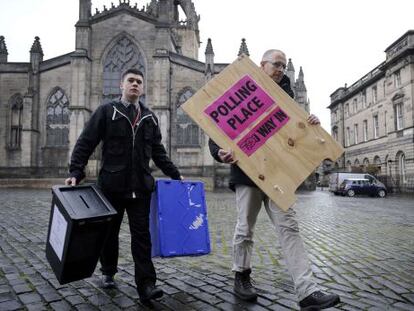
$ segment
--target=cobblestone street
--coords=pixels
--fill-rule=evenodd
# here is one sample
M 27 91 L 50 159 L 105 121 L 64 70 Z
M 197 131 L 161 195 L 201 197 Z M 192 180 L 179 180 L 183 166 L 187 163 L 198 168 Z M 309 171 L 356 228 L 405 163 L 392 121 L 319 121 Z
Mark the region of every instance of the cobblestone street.
M 326 291 L 337 293 L 341 296 L 342 303 L 332 310 L 414 310 L 414 196 L 389 196 L 384 199 L 365 197 L 352 198 L 335 196 L 326 191 L 299 193 L 296 208 L 301 228 L 301 233 L 307 247 L 317 283 Z M 57 281 L 45 257 L 45 246 L 51 203 L 51 191 L 45 190 L 0 189 L 0 310 L 148 310 L 138 302 L 134 281 L 128 226 L 124 222 L 121 235 L 120 271 L 116 276 L 118 289 L 102 290 L 98 282 L 99 270 L 90 278 L 61 286 Z M 232 288 L 234 279 L 231 270 L 231 243 L 235 220 L 234 194 L 229 192 L 216 193 L 207 193 L 209 225 L 212 251 L 209 255 L 194 257 L 155 258 L 155 263 L 161 288 L 165 291 L 165 295 L 153 305 L 153 310 L 298 310 L 297 300 L 290 277 L 287 273 L 275 234 L 264 210 L 260 213 L 255 235 L 252 277 L 259 292 L 259 300 L 255 303 L 246 303 L 233 296 Z

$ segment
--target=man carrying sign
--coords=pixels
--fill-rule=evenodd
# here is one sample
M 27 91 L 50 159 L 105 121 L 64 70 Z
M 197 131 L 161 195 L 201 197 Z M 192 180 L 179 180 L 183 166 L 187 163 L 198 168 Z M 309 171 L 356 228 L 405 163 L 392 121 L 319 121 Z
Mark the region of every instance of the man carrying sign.
M 236 295 L 245 300 L 256 300 L 257 294 L 251 283 L 250 275 L 251 271 L 251 259 L 253 247 L 253 235 L 257 217 L 263 201 L 267 213 L 279 236 L 281 247 L 299 299 L 299 304 L 302 310 L 322 309 L 334 306 L 340 302 L 339 296 L 335 294 L 326 294 L 320 291 L 312 278 L 312 273 L 307 253 L 304 247 L 295 215 L 295 211 L 291 208 L 286 212 L 281 209 L 272 201 L 266 195 L 238 166 L 232 150 L 226 150 L 222 149 L 210 139 L 209 144 L 211 154 L 217 161 L 231 164 L 230 188 L 236 192 L 236 201 L 238 216 L 233 241 L 233 265 L 232 269 L 235 273 L 235 279 L 234 290 Z M 269 50 L 264 53 L 261 63 L 262 70 L 274 80 L 287 94 L 293 98 L 294 94 L 290 86 L 290 80 L 284 73 L 286 66 L 286 56 L 281 50 Z M 307 121 L 312 125 L 320 124 L 319 120 L 315 115 L 310 115 Z

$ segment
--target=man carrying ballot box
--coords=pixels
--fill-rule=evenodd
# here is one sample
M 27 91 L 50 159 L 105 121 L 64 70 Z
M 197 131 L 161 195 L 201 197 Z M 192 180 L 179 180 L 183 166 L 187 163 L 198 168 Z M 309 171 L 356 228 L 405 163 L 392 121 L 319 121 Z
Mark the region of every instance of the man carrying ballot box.
M 163 291 L 155 286 L 156 280 L 156 274 L 151 257 L 151 242 L 149 228 L 149 220 L 151 193 L 154 189 L 155 183 L 150 170 L 149 163 L 151 159 L 167 175 L 173 179 L 180 180 L 182 178 L 176 166 L 171 162 L 161 141 L 161 134 L 157 118 L 153 112 L 138 99 L 144 92 L 144 76 L 142 72 L 134 68 L 130 68 L 122 73 L 120 84 L 122 96 L 119 100 L 100 105 L 92 115 L 77 141 L 72 154 L 70 165 L 70 177 L 65 180 L 66 185 L 77 185 L 85 176 L 84 170 L 89 158 L 98 144 L 102 141 L 102 166 L 99 173 L 98 184 L 107 198 L 119 214 L 114 218 L 100 257 L 102 276 L 102 288 L 108 288 L 115 287 L 114 275 L 117 271 L 119 244 L 118 236 L 124 213 L 127 212 L 131 236 L 131 249 L 135 267 L 135 281 L 141 302 L 146 303 L 163 295 Z
M 290 208 L 286 212 L 279 208 L 238 166 L 232 150 L 226 150 L 222 149 L 210 139 L 209 144 L 211 154 L 217 161 L 231 164 L 231 174 L 229 184 L 230 188 L 236 193 L 236 203 L 238 215 L 233 241 L 233 265 L 232 269 L 235 273 L 234 293 L 243 300 L 252 301 L 257 299 L 257 293 L 251 282 L 250 276 L 251 272 L 251 259 L 253 247 L 253 235 L 257 217 L 263 203 L 266 211 L 278 235 L 283 254 L 285 258 L 289 272 L 293 280 L 301 309 L 308 310 L 322 309 L 334 306 L 340 302 L 339 296 L 335 294 L 326 294 L 320 291 L 316 284 L 312 279 L 313 275 L 302 239 L 299 233 L 299 228 L 294 209 Z M 290 86 L 290 79 L 284 74 L 286 67 L 286 56 L 282 51 L 273 49 L 265 52 L 262 58 L 261 69 L 293 99 L 294 94 Z M 307 121 L 311 125 L 320 124 L 319 120 L 315 115 L 310 115 Z

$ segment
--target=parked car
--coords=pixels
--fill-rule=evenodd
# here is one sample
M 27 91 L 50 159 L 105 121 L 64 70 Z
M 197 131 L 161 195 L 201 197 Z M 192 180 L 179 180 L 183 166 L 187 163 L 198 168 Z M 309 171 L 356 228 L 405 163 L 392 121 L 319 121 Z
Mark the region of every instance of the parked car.
M 369 174 L 365 173 L 361 173 L 339 172 L 335 172 L 330 174 L 329 179 L 329 191 L 333 192 L 335 195 L 339 195 L 340 193 L 338 190 L 342 183 L 345 179 L 368 179 L 370 182 L 375 183 L 382 183 L 379 181 L 373 176 Z
M 338 193 L 344 196 L 346 195 L 350 197 L 361 194 L 363 195 L 378 196 L 382 198 L 387 195 L 387 189 L 382 183 L 373 181 L 368 179 L 354 178 L 350 178 L 344 180 L 341 184 L 338 190 Z

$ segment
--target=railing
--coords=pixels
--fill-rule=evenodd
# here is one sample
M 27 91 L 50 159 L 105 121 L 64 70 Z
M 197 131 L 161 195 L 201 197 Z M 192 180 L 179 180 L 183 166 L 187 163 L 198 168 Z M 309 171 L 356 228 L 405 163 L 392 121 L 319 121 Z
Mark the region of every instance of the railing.
M 381 175 L 377 176 L 378 180 L 379 180 L 383 183 L 384 183 L 387 188 L 389 193 L 414 193 L 414 174 L 407 174 L 406 173 L 404 183 L 402 179 L 402 178 L 399 174 L 396 174 L 392 175 Z

